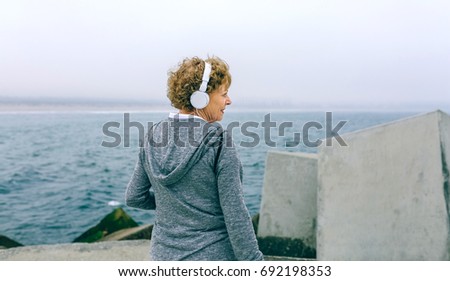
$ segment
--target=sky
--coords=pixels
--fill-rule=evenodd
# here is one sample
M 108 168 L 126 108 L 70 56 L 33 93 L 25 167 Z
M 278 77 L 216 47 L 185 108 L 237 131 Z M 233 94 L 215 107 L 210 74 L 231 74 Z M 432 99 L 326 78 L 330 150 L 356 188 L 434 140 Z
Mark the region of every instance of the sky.
M 327 1 L 322 0 L 220 1 L 192 0 L 179 1 L 123 0 L 78 0 L 74 1 L 54 0 L 0 0 L 0 97 L 43 98 L 74 98 L 108 100 L 127 100 L 140 102 L 157 101 L 168 102 L 166 96 L 167 72 L 185 58 L 195 56 L 203 58 L 214 55 L 224 59 L 229 65 L 233 80 L 229 93 L 234 104 L 255 105 L 266 104 L 292 106 L 344 104 L 371 107 L 409 107 L 415 105 L 431 109 L 450 106 L 450 1 L 381 0 Z

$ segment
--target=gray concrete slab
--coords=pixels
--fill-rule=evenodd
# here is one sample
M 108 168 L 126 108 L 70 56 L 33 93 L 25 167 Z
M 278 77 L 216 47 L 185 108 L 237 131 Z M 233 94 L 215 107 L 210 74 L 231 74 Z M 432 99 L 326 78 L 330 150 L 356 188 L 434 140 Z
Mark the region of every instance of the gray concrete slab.
M 307 251 L 309 256 L 315 256 L 316 239 L 315 230 L 315 222 L 317 214 L 317 155 L 304 153 L 292 153 L 276 151 L 269 151 L 267 155 L 258 230 L 257 235 L 260 241 L 266 241 L 283 248 L 285 244 L 291 248 L 295 245 L 301 245 L 298 251 Z M 269 237 L 272 239 L 262 240 Z M 287 238 L 283 240 L 279 238 Z
M 42 245 L 17 247 L 4 250 L 0 250 L 0 261 L 150 261 L 148 253 L 150 244 L 150 240 L 128 240 L 124 241 L 110 241 L 90 243 L 74 243 L 64 244 Z M 265 256 L 265 260 L 270 261 L 306 261 L 312 259 L 303 259 L 294 257 L 278 256 Z
M 113 241 L 89 243 L 75 243 L 63 244 L 41 245 L 17 247 L 4 250 L 0 250 L 0 261 L 145 261 L 149 259 L 150 240 L 128 240 L 126 241 Z
M 440 111 L 429 113 L 342 135 L 348 146 L 321 147 L 319 151 L 319 173 L 317 243 L 317 260 L 446 260 L 450 259 L 449 223 L 448 164 L 450 137 L 450 116 Z

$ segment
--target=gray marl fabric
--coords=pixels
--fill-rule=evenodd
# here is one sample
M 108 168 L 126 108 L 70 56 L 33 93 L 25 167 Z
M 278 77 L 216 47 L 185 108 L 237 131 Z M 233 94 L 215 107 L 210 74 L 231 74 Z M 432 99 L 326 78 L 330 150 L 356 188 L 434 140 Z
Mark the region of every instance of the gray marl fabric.
M 259 249 L 252 225 L 251 218 L 244 202 L 242 187 L 242 166 L 230 135 L 227 131 L 223 131 L 218 123 L 208 123 L 199 118 L 182 119 L 177 115 L 160 122 L 150 129 L 140 153 L 134 172 L 126 190 L 126 202 L 128 206 L 144 209 L 156 209 L 156 219 L 152 233 L 150 253 L 152 260 L 262 260 L 263 256 Z

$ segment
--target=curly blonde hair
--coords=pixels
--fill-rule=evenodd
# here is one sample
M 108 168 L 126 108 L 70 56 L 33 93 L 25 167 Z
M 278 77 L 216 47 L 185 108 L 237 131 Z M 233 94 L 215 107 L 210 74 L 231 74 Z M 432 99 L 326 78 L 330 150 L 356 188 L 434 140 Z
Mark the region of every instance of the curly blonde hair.
M 198 90 L 201 84 L 205 65 L 203 60 L 197 57 L 186 58 L 179 64 L 177 68 L 168 72 L 169 77 L 168 80 L 168 91 L 167 95 L 173 107 L 183 110 L 193 111 L 195 109 L 190 102 L 190 97 L 194 92 Z M 211 57 L 205 60 L 205 61 L 211 64 L 212 69 L 206 91 L 209 94 L 218 89 L 221 85 L 225 84 L 228 89 L 231 83 L 231 75 L 229 71 L 229 67 L 227 63 L 218 57 Z

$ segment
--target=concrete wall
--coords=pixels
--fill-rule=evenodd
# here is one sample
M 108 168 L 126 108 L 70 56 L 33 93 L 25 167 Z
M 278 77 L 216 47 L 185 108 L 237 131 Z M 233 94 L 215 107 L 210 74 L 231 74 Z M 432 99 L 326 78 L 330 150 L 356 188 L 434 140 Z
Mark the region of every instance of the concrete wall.
M 88 243 L 55 244 L 51 245 L 44 245 L 26 246 L 0 250 L 0 262 L 5 261 L 151 261 L 149 253 L 150 245 L 150 240 L 130 240 L 126 241 L 112 241 Z M 301 259 L 289 257 L 268 256 L 264 256 L 265 261 L 301 261 L 306 259 Z M 11 280 L 4 277 L 4 274 L 2 274 L 2 280 Z
M 89 243 L 79 243 L 63 244 L 43 245 L 27 246 L 12 248 L 4 250 L 0 250 L 0 261 L 146 261 L 150 260 L 149 250 L 150 248 L 150 240 L 133 240 L 131 241 L 113 241 Z
M 441 151 L 443 174 L 444 182 L 443 186 L 444 190 L 444 197 L 445 201 L 448 220 L 448 228 L 449 230 L 447 246 L 447 253 L 450 257 L 450 189 L 449 185 L 450 181 L 450 116 L 444 113 L 439 114 L 440 119 L 439 122 L 440 122 L 439 126 L 441 135 Z
M 304 257 L 315 257 L 315 223 L 317 212 L 317 155 L 302 153 L 291 153 L 274 151 L 270 151 L 267 155 L 259 223 L 257 235 L 260 241 L 264 240 L 260 238 L 290 238 L 294 241 L 284 241 L 279 239 L 276 243 L 278 248 L 286 248 L 283 242 L 289 242 L 289 249 L 295 245 L 300 246 L 296 253 L 289 254 Z M 283 254 L 281 253 L 270 253 L 273 254 Z M 302 251 L 305 253 L 298 253 Z
M 448 260 L 450 255 L 449 246 L 448 158 L 450 154 L 450 117 L 439 111 L 434 112 L 347 134 L 342 136 L 349 146 L 320 147 L 319 154 L 318 172 L 319 176 L 317 240 L 317 260 Z

